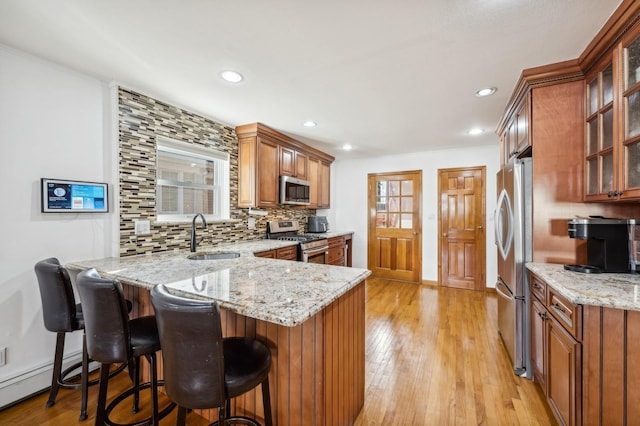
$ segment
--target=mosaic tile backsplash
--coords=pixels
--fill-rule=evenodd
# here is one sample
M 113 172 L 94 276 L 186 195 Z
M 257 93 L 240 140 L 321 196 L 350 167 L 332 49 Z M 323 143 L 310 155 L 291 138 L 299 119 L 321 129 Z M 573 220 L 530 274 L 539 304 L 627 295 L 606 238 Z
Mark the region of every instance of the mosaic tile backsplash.
M 230 157 L 230 214 L 232 221 L 208 224 L 207 230 L 198 230 L 198 238 L 205 237 L 201 244 L 205 246 L 225 242 L 248 241 L 263 238 L 266 232 L 266 221 L 271 220 L 296 219 L 305 225 L 307 216 L 315 214 L 315 210 L 284 206 L 276 209 L 260 209 L 268 212 L 268 216 L 250 216 L 256 219 L 256 229 L 247 229 L 248 209 L 237 209 L 238 161 L 238 142 L 234 129 L 201 116 L 124 88 L 119 88 L 119 134 L 120 256 L 124 256 L 189 248 L 190 223 L 157 223 L 155 210 L 156 196 L 156 136 L 162 136 L 175 140 L 227 152 Z M 149 220 L 151 224 L 151 233 L 147 235 L 134 235 L 134 220 Z

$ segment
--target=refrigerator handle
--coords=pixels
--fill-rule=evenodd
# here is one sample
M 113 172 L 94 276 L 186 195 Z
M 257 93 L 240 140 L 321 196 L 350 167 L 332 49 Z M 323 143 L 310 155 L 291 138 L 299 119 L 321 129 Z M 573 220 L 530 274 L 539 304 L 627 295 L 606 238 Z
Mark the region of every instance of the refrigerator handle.
M 503 283 L 501 279 L 500 279 L 496 282 L 496 286 L 495 288 L 498 295 L 510 301 L 513 301 L 514 299 L 513 295 L 507 286 Z M 502 290 L 503 287 L 506 290 Z

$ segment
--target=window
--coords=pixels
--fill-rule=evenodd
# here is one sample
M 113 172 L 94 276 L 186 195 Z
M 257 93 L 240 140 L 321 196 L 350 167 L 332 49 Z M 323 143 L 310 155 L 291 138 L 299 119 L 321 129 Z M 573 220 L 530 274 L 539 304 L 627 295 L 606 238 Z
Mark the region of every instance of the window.
M 156 210 L 158 221 L 190 221 L 195 213 L 202 213 L 210 220 L 218 220 L 229 219 L 229 154 L 222 152 L 184 143 L 161 137 L 157 137 Z

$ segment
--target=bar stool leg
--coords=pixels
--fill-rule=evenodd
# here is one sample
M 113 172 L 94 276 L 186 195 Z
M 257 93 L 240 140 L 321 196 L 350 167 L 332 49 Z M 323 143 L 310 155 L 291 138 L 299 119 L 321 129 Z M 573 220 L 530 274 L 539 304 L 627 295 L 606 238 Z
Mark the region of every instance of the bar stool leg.
M 133 385 L 135 390 L 134 393 L 132 413 L 137 413 L 139 410 L 139 398 L 140 376 L 140 358 L 135 358 L 133 363 L 133 367 L 129 367 L 134 369 L 133 373 Z
M 101 426 L 105 425 L 105 421 L 106 417 L 105 413 L 106 405 L 107 391 L 107 387 L 109 376 L 110 364 L 101 364 L 100 374 L 99 389 L 98 402 L 95 423 L 96 426 Z
M 155 352 L 146 356 L 149 362 L 151 371 L 151 387 L 152 407 L 152 411 L 153 425 L 159 425 L 158 400 L 158 385 L 156 363 L 156 357 Z
M 57 336 L 52 378 L 52 382 L 48 400 L 46 404 L 47 409 L 55 404 L 55 400 L 60 387 L 59 383 L 61 378 L 62 367 L 62 363 L 64 348 L 65 338 L 66 332 L 58 332 Z
M 81 380 L 81 412 L 79 417 L 79 421 L 86 420 L 87 416 L 88 383 L 89 381 L 88 377 L 89 373 L 89 359 L 87 350 L 86 334 L 83 329 L 83 344 Z
M 265 426 L 272 426 L 272 417 L 270 397 L 269 383 L 268 376 L 262 383 L 262 390 L 263 404 L 264 414 Z
M 177 420 L 176 425 L 179 426 L 185 426 L 186 424 L 187 408 L 180 406 L 178 406 Z

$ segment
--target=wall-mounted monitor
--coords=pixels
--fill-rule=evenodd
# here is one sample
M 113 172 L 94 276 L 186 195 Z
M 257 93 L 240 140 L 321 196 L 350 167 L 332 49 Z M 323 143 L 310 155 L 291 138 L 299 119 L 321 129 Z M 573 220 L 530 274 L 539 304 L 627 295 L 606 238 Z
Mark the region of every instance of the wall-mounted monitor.
M 65 180 L 45 178 L 41 178 L 41 211 L 45 213 L 101 213 L 108 212 L 109 208 L 108 191 L 108 184 L 94 182 Z

